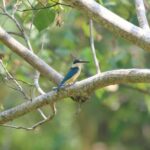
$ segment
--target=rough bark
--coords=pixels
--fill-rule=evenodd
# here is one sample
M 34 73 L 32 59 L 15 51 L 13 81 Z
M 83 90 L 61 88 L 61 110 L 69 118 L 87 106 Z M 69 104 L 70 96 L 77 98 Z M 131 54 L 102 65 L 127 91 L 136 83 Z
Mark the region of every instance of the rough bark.
M 63 89 L 59 92 L 52 91 L 43 95 L 37 97 L 31 101 L 25 102 L 24 103 L 5 111 L 0 113 L 0 124 L 3 124 L 14 119 L 24 115 L 34 110 L 47 104 L 49 104 L 55 101 L 57 101 L 67 97 L 73 96 L 84 95 L 82 96 L 88 95 L 92 93 L 96 90 L 104 87 L 110 85 L 124 83 L 150 83 L 150 70 L 148 69 L 124 69 L 120 70 L 108 71 L 91 77 L 76 83 L 76 84 L 68 88 L 64 89 Z
M 55 83 L 59 83 L 62 78 L 62 75 L 60 74 L 55 70 L 47 64 L 41 59 L 20 43 L 7 33 L 4 29 L 0 27 L 0 41 L 4 43 L 4 44 L 10 48 L 10 50 L 11 50 L 20 56 L 27 62 L 36 69 L 43 75 L 47 77 L 52 81 Z
M 68 4 L 69 4 L 76 9 L 77 9 L 81 12 L 86 16 L 88 16 L 96 22 L 103 27 L 107 29 L 113 33 L 120 36 L 138 46 L 148 51 L 150 51 L 150 32 L 148 32 L 139 27 L 138 27 L 122 18 L 114 13 L 110 11 L 93 0 L 63 0 Z
M 31 111 L 43 106 L 51 103 L 55 101 L 60 100 L 66 97 L 70 97 L 83 96 L 89 95 L 96 90 L 104 87 L 110 85 L 124 83 L 150 83 L 150 70 L 146 69 L 123 69 L 117 70 L 109 71 L 96 75 L 81 81 L 70 87 L 65 89 L 63 89 L 59 92 L 52 91 L 37 97 L 32 100 L 21 104 L 8 110 L 6 110 L 0 113 L 0 124 L 3 124 L 14 119 L 24 115 Z M 113 13 L 108 10 L 92 0 L 63 0 L 75 8 L 81 11 L 88 16 L 113 33 L 115 33 L 120 36 L 135 44 L 144 49 L 150 51 L 150 34 L 141 28 L 138 27 L 120 17 Z M 0 27 L 0 40 L 14 52 L 20 56 L 26 61 L 39 71 L 46 76 L 55 83 L 59 83 L 62 78 L 62 76 L 56 71 L 37 56 L 31 52 L 25 47 L 20 43 L 13 38 Z

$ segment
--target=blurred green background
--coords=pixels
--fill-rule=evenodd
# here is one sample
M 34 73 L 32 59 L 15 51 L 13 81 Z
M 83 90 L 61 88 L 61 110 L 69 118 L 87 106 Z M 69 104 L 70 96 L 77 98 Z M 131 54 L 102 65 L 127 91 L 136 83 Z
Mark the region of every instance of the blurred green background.
M 88 101 L 81 105 L 81 110 L 79 113 L 79 104 L 68 98 L 57 102 L 57 115 L 53 120 L 39 127 L 34 131 L 27 131 L 0 127 L 0 150 L 150 150 L 150 93 L 145 94 L 138 91 L 138 88 L 149 91 L 150 87 L 148 84 L 131 84 L 127 85 L 118 85 L 100 89 L 91 95 Z M 31 42 L 34 52 L 46 62 L 62 74 L 66 73 L 70 66 L 74 57 L 78 57 L 85 60 L 90 60 L 89 64 L 85 66 L 79 80 L 95 75 L 96 71 L 90 47 L 89 38 L 89 19 L 78 11 L 64 6 L 57 6 L 52 8 L 33 11 L 15 11 L 15 17 L 23 27 Z M 129 42 L 109 32 L 95 22 L 94 24 L 94 35 L 96 51 L 102 72 L 115 69 L 132 68 L 150 68 L 150 53 L 146 52 Z M 33 97 L 34 88 L 32 85 L 33 83 L 34 69 L 30 66 L 18 56 L 10 51 L 7 47 L 0 42 L 0 53 L 4 54 L 3 62 L 12 75 L 17 79 L 31 84 L 31 85 L 20 82 L 26 92 L 29 96 Z M 23 95 L 19 92 L 10 88 L 15 86 L 11 80 L 6 80 L 4 70 L 0 66 L 0 110 L 8 109 L 17 105 L 25 101 Z M 128 0 L 101 0 L 103 6 L 114 12 L 134 24 L 138 25 L 135 8 L 134 1 Z M 48 6 L 54 3 L 50 1 L 46 2 L 43 0 L 38 1 L 34 0 L 27 1 L 27 0 L 18 1 L 14 0 L 6 0 L 7 11 L 12 14 L 17 3 L 18 10 L 31 9 L 31 4 L 36 8 Z M 40 115 L 36 111 L 12 121 L 10 124 L 18 125 L 27 127 L 42 119 Z M 15 24 L 6 16 L 0 14 L 0 24 L 7 32 L 19 32 Z M 41 75 L 40 82 L 41 87 L 47 92 L 51 90 L 55 85 L 46 78 Z M 150 1 L 146 1 L 147 16 L 150 21 Z M 11 35 L 23 44 L 27 45 L 22 38 L 14 35 Z M 41 109 L 48 115 L 51 109 L 47 106 Z M 33 24 L 30 31 L 31 23 Z M 36 91 L 35 95 L 39 95 Z M 2 7 L 2 0 L 0 4 Z

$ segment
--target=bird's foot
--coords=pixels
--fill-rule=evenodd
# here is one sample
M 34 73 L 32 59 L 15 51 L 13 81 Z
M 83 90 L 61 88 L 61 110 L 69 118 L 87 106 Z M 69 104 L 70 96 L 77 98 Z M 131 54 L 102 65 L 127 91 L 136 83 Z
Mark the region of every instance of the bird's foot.
M 53 87 L 52 90 L 58 92 L 60 90 L 65 88 L 65 86 L 63 84 L 62 86 L 58 88 L 59 87 Z
M 59 90 L 67 88 L 75 84 L 75 82 L 67 84 L 66 85 L 62 85 L 62 86 L 58 88 L 59 87 L 53 87 L 52 89 L 53 91 L 57 91 L 58 93 Z

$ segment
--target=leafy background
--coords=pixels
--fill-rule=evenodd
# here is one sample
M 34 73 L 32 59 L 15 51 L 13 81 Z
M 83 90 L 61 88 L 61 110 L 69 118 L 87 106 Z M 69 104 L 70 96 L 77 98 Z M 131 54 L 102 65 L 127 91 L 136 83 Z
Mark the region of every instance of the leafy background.
M 75 102 L 68 98 L 58 102 L 57 107 L 58 112 L 56 116 L 51 122 L 47 123 L 33 131 L 29 132 L 22 130 L 18 130 L 0 127 L 0 150 L 35 150 L 84 150 L 146 150 L 150 149 L 150 95 L 138 91 L 137 88 L 149 91 L 150 88 L 148 84 L 135 84 L 133 85 L 121 85 L 111 86 L 97 91 L 92 95 L 88 101 L 80 106 Z M 55 4 L 51 1 L 38 0 L 40 1 L 30 0 L 33 7 L 40 10 L 16 11 L 15 16 L 25 30 L 30 39 L 34 52 L 55 69 L 64 75 L 70 66 L 74 57 L 78 57 L 91 62 L 85 66 L 79 81 L 96 73 L 92 55 L 90 50 L 89 37 L 89 19 L 84 15 L 75 10 L 65 6 L 57 6 L 46 9 L 38 9 L 40 8 Z M 109 32 L 94 22 L 94 35 L 96 51 L 100 64 L 102 72 L 109 70 L 127 68 L 149 68 L 149 64 L 150 54 L 119 37 Z M 17 79 L 33 84 L 33 78 L 34 72 L 32 67 L 15 54 L 10 51 L 7 47 L 0 43 L 0 52 L 5 55 L 4 62 L 11 74 Z M 23 95 L 9 87 L 15 87 L 11 81 L 4 81 L 5 74 L 4 70 L 0 67 L 0 107 L 1 111 L 17 105 L 24 101 Z M 135 9 L 134 1 L 126 0 L 101 0 L 100 3 L 107 8 L 134 24 L 138 25 Z M 42 119 L 36 111 L 17 119 L 11 122 L 12 124 L 26 126 L 30 126 L 40 119 Z M 18 30 L 13 22 L 8 18 L 0 14 L 0 25 L 8 31 L 18 32 Z M 51 90 L 55 85 L 46 78 L 42 77 L 40 79 L 41 87 L 47 92 Z M 31 9 L 30 3 L 26 0 L 16 2 L 20 3 L 19 10 Z M 33 86 L 20 82 L 29 95 L 34 91 Z M 15 0 L 7 1 L 7 10 L 12 13 L 14 4 L 16 4 Z M 147 0 L 146 5 L 148 19 L 150 19 L 150 2 Z M 26 45 L 23 39 L 13 35 L 17 40 Z M 45 113 L 49 114 L 49 106 L 43 108 Z M 30 31 L 31 23 L 33 22 L 32 28 Z M 81 106 L 81 112 L 79 110 Z

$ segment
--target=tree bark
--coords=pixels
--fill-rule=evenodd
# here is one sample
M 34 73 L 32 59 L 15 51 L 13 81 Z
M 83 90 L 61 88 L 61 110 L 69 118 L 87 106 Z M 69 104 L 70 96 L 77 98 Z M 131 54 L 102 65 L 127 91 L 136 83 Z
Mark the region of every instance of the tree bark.
M 1 41 L 7 46 L 11 49 L 10 50 L 14 52 L 20 56 L 33 67 L 38 70 L 41 74 L 47 77 L 52 81 L 57 84 L 59 83 L 62 78 L 62 75 L 55 70 L 47 64 L 41 59 L 20 43 L 11 36 L 1 27 L 0 28 L 0 41 Z
M 52 91 L 43 95 L 37 97 L 31 101 L 28 101 L 21 104 L 15 107 L 8 110 L 6 110 L 0 113 L 0 124 L 3 124 L 14 119 L 24 115 L 38 108 L 51 103 L 62 99 L 68 97 L 81 95 L 82 96 L 88 95 L 92 93 L 96 90 L 104 87 L 110 85 L 118 84 L 123 83 L 150 83 L 150 70 L 148 69 L 120 69 L 122 70 L 117 70 L 109 71 L 99 74 L 96 75 L 76 83 L 76 84 L 72 86 L 65 89 L 60 90 L 60 92 Z
M 150 51 L 150 32 L 146 31 L 139 27 L 138 27 L 122 18 L 114 13 L 110 11 L 93 0 L 64 0 L 64 2 L 65 2 L 81 12 L 86 16 L 88 16 L 100 25 L 105 28 L 112 32 L 112 33 L 124 38 L 125 39 L 142 48 L 148 51 Z

